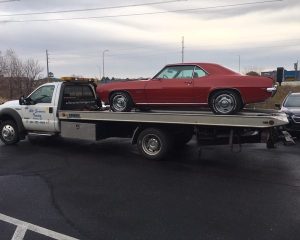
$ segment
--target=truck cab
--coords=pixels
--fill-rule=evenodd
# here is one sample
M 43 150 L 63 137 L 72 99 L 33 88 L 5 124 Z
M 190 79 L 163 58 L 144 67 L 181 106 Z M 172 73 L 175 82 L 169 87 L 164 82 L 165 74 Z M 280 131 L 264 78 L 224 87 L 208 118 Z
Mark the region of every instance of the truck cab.
M 26 97 L 22 96 L 19 100 L 9 101 L 1 105 L 0 106 L 0 128 L 3 133 L 0 136 L 2 141 L 6 143 L 13 143 L 24 138 L 27 133 L 36 133 L 53 135 L 60 132 L 60 125 L 58 117 L 58 110 L 96 110 L 100 109 L 95 91 L 95 86 L 92 82 L 82 81 L 65 81 L 63 82 L 56 82 L 43 84 Z M 18 129 L 17 133 L 15 129 Z

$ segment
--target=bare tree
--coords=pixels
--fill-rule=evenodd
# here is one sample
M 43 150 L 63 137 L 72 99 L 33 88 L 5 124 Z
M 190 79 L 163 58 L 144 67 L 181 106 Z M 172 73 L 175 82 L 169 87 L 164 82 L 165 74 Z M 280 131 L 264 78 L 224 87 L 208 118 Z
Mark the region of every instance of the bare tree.
M 5 55 L 4 57 L 6 64 L 7 68 L 6 75 L 10 78 L 9 83 L 9 97 L 12 98 L 14 89 L 17 89 L 19 95 L 23 94 L 22 93 L 22 87 L 21 78 L 23 75 L 23 69 L 22 62 L 18 57 L 15 52 L 11 49 L 7 50 Z
M 5 93 L 4 92 L 4 88 L 0 89 L 3 96 L 4 95 L 10 99 L 24 94 L 28 94 L 32 90 L 34 81 L 35 80 L 41 77 L 41 73 L 43 70 L 38 61 L 31 58 L 23 61 L 18 57 L 14 50 L 10 49 L 5 52 L 5 55 L 3 55 L 0 50 L 0 76 L 3 81 L 1 86 L 6 86 Z
M 251 76 L 260 76 L 260 73 L 259 73 L 255 71 L 249 71 L 251 72 L 247 72 L 246 75 Z
M 4 75 L 5 75 L 7 71 L 7 67 L 6 62 L 3 55 L 2 54 L 1 50 L 0 53 L 0 77 L 4 77 Z
M 25 61 L 23 65 L 24 77 L 28 78 L 27 79 L 26 86 L 26 94 L 30 93 L 30 92 L 32 89 L 34 80 L 39 79 L 43 70 L 43 69 L 40 65 L 38 61 L 39 60 L 29 59 Z
M 262 71 L 263 71 L 263 68 L 252 66 L 248 67 L 246 67 L 243 72 L 243 74 L 253 76 L 260 76 Z

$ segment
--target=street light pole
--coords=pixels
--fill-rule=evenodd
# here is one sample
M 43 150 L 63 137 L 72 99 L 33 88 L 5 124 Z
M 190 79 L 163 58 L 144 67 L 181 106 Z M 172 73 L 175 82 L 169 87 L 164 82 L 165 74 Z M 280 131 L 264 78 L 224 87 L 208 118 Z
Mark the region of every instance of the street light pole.
M 240 72 L 241 64 L 241 60 L 240 55 L 238 55 L 239 69 L 239 74 Z
M 297 60 L 298 61 L 294 64 L 295 74 L 295 81 L 299 80 L 298 79 L 298 65 L 299 61 Z
M 103 69 L 102 68 L 103 79 L 105 76 L 105 53 L 109 51 L 108 49 L 107 49 L 103 51 L 102 54 L 102 59 L 103 67 L 102 65 Z
M 49 57 L 48 50 L 46 50 L 46 58 L 47 72 L 47 81 L 49 81 Z
M 184 40 L 185 40 L 183 35 L 182 40 L 182 53 L 181 51 L 182 59 L 182 63 L 184 63 L 184 56 L 185 44 Z

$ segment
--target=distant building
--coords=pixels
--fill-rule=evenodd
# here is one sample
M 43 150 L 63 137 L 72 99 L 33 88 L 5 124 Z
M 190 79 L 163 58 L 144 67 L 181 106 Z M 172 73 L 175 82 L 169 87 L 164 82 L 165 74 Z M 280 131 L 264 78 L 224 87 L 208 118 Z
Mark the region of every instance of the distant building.
M 289 71 L 290 70 L 284 70 L 284 81 L 300 81 L 300 73 L 299 69 L 298 71 L 293 70 Z M 261 75 L 264 76 L 270 77 L 274 79 L 275 81 L 276 79 L 277 71 L 275 70 L 273 71 L 271 71 L 261 72 Z
M 288 81 L 293 81 L 297 80 L 295 81 L 300 81 L 300 71 L 294 71 L 296 70 L 290 71 L 286 71 L 286 69 L 284 74 L 285 76 L 285 80 Z

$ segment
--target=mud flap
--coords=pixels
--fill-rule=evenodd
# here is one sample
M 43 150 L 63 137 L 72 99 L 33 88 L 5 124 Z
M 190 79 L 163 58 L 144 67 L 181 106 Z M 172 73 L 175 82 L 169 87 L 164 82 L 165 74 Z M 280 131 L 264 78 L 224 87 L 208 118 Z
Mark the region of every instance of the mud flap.
M 284 144 L 285 145 L 289 146 L 291 145 L 295 145 L 295 142 L 293 138 L 289 132 L 285 131 L 281 131 L 282 135 L 282 140 Z

